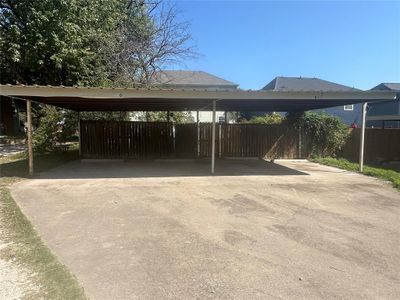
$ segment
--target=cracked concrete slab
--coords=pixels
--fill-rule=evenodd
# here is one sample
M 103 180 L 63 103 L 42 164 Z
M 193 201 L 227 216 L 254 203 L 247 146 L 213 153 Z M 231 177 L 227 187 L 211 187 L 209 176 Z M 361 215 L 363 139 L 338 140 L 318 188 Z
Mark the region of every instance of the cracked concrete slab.
M 76 275 L 91 299 L 160 299 L 184 298 L 237 299 L 294 298 L 298 299 L 343 298 L 400 299 L 400 193 L 380 180 L 304 161 L 283 161 L 275 164 L 253 161 L 216 162 L 221 176 L 207 176 L 195 162 L 148 162 L 128 162 L 88 163 L 72 162 L 37 177 L 12 186 L 12 195 L 51 249 Z

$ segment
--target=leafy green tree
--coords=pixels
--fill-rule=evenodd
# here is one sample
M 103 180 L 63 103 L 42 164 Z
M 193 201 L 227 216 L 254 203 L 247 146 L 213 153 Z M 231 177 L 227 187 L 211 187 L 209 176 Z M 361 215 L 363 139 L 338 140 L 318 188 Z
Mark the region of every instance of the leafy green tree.
M 69 110 L 60 110 L 52 106 L 47 105 L 36 111 L 38 119 L 37 126 L 34 131 L 33 135 L 34 149 L 38 152 L 45 152 L 54 150 L 58 143 L 64 143 L 77 133 L 77 113 Z
M 102 0 L 94 0 L 90 1 L 78 0 L 0 0 L 0 37 L 1 83 L 12 83 L 54 85 L 93 85 L 105 80 L 107 73 L 103 66 L 106 53 L 100 50 L 113 42 L 112 32 L 118 23 L 121 12 L 121 1 L 115 0 L 106 1 Z
M 108 87 L 128 87 L 140 85 L 149 86 L 153 73 L 167 64 L 178 63 L 187 58 L 194 56 L 193 46 L 188 45 L 190 38 L 188 23 L 179 21 L 174 7 L 159 0 L 151 1 L 135 0 L 0 0 L 0 83 L 20 84 L 101 86 Z M 59 126 L 53 125 L 63 114 L 63 119 L 73 116 L 60 109 L 54 110 L 41 105 L 36 107 L 37 146 L 42 143 L 44 150 L 60 139 L 57 134 Z M 96 113 L 83 113 L 83 118 L 88 117 L 95 119 L 121 119 L 120 113 Z M 183 120 L 188 117 L 185 113 L 177 113 L 176 120 Z M 47 120 L 43 116 L 44 112 L 51 114 Z M 128 119 L 128 114 L 124 113 L 122 119 Z M 154 116 L 162 114 L 158 112 Z M 69 119 L 63 121 L 69 123 Z

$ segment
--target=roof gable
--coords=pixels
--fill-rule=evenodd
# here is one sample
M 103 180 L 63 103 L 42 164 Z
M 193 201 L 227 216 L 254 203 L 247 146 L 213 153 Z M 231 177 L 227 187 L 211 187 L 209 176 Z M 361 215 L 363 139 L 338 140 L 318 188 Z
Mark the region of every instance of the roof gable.
M 164 71 L 156 72 L 153 77 L 152 82 L 153 85 L 169 86 L 176 87 L 190 87 L 213 88 L 237 88 L 237 84 L 226 80 L 203 71 L 195 71 L 173 70 L 166 70 Z
M 370 90 L 383 90 L 396 91 L 400 91 L 400 83 L 381 83 Z
M 316 78 L 298 77 L 277 77 L 274 79 L 263 88 L 263 90 L 286 91 L 357 91 L 358 89 L 320 79 Z

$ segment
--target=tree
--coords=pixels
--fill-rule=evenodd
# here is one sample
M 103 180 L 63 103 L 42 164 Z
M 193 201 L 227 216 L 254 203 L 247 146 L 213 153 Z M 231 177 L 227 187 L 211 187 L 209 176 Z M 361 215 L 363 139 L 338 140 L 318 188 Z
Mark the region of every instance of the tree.
M 184 59 L 196 56 L 190 44 L 189 23 L 178 21 L 176 8 L 159 0 L 154 1 L 132 0 L 0 0 L 0 83 L 22 84 L 103 86 L 126 87 L 141 85 L 148 86 L 155 71 L 172 64 L 181 63 Z M 51 113 L 55 121 L 64 110 L 58 109 L 58 115 L 46 108 L 41 114 L 40 110 L 42 106 L 38 106 L 37 129 L 41 128 L 40 122 L 53 128 L 59 128 L 39 116 L 44 112 Z M 118 119 L 119 113 L 87 113 L 82 115 L 98 119 L 110 118 Z M 49 140 L 53 140 L 48 130 L 42 130 L 43 136 L 47 131 Z M 123 120 L 127 118 L 128 114 L 124 114 Z
M 189 23 L 177 20 L 178 12 L 175 6 L 168 2 L 164 2 L 160 0 L 150 1 L 138 0 L 134 1 L 130 0 L 128 4 L 126 12 L 127 17 L 118 31 L 119 41 L 119 48 L 115 65 L 117 70 L 115 73 L 122 77 L 122 82 L 126 81 L 141 85 L 147 86 L 151 85 L 153 78 L 155 72 L 159 71 L 168 66 L 180 64 L 185 60 L 197 57 L 194 46 L 191 43 L 191 36 L 189 30 Z
M 112 32 L 117 25 L 121 14 L 120 1 L 116 0 L 107 1 L 99 0 L 86 1 L 82 0 L 65 1 L 61 0 L 0 0 L 0 39 L 1 83 L 55 85 L 95 85 L 108 76 L 103 66 L 104 57 L 99 47 L 112 42 Z

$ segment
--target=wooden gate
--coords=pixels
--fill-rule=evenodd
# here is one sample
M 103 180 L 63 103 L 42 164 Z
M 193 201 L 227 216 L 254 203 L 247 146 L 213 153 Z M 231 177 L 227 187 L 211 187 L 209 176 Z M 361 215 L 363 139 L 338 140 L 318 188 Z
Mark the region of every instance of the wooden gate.
M 195 158 L 197 155 L 197 139 L 198 137 L 197 124 L 175 124 L 175 153 L 176 157 L 185 158 Z

